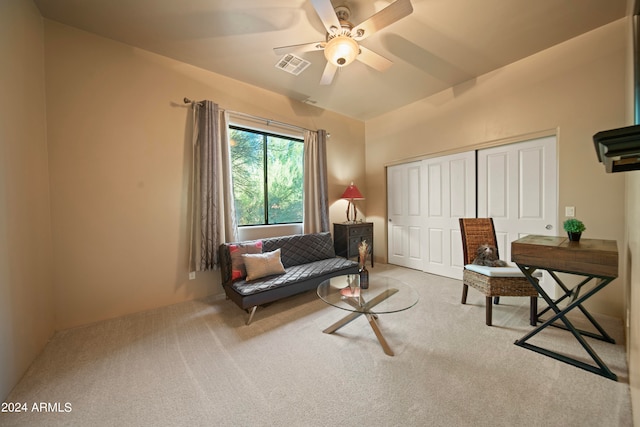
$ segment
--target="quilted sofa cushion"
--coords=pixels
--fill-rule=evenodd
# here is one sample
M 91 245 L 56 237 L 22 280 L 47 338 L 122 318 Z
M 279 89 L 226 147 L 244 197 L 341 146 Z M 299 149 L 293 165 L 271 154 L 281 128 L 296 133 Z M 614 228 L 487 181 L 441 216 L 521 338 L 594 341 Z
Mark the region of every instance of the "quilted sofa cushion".
M 263 239 L 263 252 L 269 252 L 281 248 L 281 261 L 285 268 L 293 266 L 336 257 L 333 245 L 333 241 L 329 232 L 322 233 L 293 235 Z
M 304 264 L 291 266 L 287 268 L 285 274 L 267 277 L 253 281 L 240 280 L 233 283 L 232 288 L 240 294 L 246 296 L 276 288 L 284 287 L 290 285 L 325 275 L 330 272 L 334 272 L 354 267 L 355 262 L 342 258 L 337 258 L 332 258 L 315 261 Z

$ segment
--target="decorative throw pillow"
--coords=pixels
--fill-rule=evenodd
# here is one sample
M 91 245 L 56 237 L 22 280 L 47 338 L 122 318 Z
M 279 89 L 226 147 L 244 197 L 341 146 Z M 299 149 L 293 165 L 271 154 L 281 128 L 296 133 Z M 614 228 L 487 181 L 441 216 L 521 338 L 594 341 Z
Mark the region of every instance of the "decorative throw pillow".
M 266 276 L 285 273 L 284 267 L 281 261 L 281 249 L 276 249 L 275 251 L 258 254 L 242 254 L 246 268 L 247 273 L 246 280 L 248 281 L 258 279 Z
M 242 255 L 245 254 L 258 254 L 262 253 L 263 242 L 259 240 L 253 242 L 233 244 L 229 245 L 232 267 L 232 281 L 243 279 L 247 274 Z

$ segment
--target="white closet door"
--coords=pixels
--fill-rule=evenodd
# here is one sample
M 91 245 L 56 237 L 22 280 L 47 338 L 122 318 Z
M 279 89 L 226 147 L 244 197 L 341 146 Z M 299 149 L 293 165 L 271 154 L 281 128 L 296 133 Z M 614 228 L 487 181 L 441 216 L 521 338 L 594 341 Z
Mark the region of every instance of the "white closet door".
M 556 138 L 553 136 L 481 150 L 478 151 L 478 217 L 492 217 L 495 225 L 500 257 L 510 263 L 511 259 L 511 242 L 529 234 L 546 235 L 557 235 L 557 183 Z M 544 280 L 540 283 L 553 295 L 552 280 Z
M 422 269 L 423 252 L 421 247 L 422 225 L 421 182 L 421 163 L 417 162 L 387 167 L 388 222 L 388 263 L 416 269 Z
M 458 154 L 423 160 L 422 165 L 423 186 L 424 190 L 422 194 L 424 218 L 423 237 L 425 258 L 422 271 L 459 279 L 462 279 L 463 262 L 462 243 L 459 225 L 459 217 L 475 217 L 476 206 L 475 175 L 475 152 L 466 152 Z
M 462 279 L 462 247 L 458 218 L 464 217 L 493 217 L 501 258 L 510 263 L 511 242 L 528 234 L 557 235 L 557 183 L 556 140 L 553 136 L 481 150 L 477 152 L 477 175 L 476 170 L 476 151 L 429 159 L 387 168 L 388 212 L 388 263 L 422 270 L 430 273 Z M 541 284 L 553 294 L 553 281 L 542 279 Z

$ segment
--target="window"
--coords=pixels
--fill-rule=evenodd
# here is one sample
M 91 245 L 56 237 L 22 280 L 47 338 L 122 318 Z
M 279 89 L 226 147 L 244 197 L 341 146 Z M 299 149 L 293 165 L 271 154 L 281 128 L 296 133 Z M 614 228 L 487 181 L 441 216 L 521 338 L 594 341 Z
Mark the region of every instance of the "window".
M 230 126 L 229 132 L 236 215 L 239 226 L 301 223 L 303 219 L 303 151 L 304 145 L 302 140 L 281 135 L 272 134 L 256 130 Z

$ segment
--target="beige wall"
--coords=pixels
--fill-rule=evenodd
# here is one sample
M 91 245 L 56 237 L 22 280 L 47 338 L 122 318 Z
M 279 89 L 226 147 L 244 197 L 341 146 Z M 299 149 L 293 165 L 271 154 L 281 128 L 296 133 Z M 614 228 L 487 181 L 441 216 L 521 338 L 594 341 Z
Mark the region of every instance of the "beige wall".
M 626 305 L 627 360 L 629 368 L 629 380 L 633 413 L 634 425 L 640 426 L 640 231 L 638 227 L 640 223 L 640 171 L 625 173 L 626 204 L 624 253 L 625 261 L 626 279 L 624 296 Z M 634 66 L 633 19 L 631 18 L 635 1 L 629 0 L 629 16 L 627 24 L 627 37 L 630 42 L 627 45 L 627 90 L 631 93 L 635 89 L 634 74 Z M 634 118 L 636 101 L 634 97 L 627 97 L 627 124 L 635 123 Z
M 627 195 L 627 204 L 626 208 L 627 220 L 627 242 L 628 256 L 629 286 L 628 292 L 629 298 L 628 306 L 629 310 L 628 349 L 629 374 L 634 420 L 634 425 L 640 425 L 640 230 L 638 226 L 640 222 L 640 171 L 626 173 Z
M 583 237 L 613 239 L 618 241 L 620 251 L 624 235 L 624 174 L 605 174 L 604 167 L 598 163 L 591 136 L 598 131 L 625 125 L 625 62 L 626 30 L 625 19 L 611 24 L 444 92 L 366 122 L 367 218 L 375 222 L 376 246 L 386 248 L 386 197 L 385 166 L 394 161 L 477 145 L 551 129 L 557 130 L 559 169 L 559 225 L 564 219 L 564 206 L 576 206 L 576 216 L 584 221 L 588 230 Z M 624 312 L 622 279 L 618 279 L 589 301 L 593 310 L 622 318 Z M 379 258 L 385 253 L 380 249 L 375 252 Z
M 54 246 L 54 270 L 57 328 L 61 329 L 222 292 L 217 271 L 198 273 L 196 280 L 188 281 L 187 221 L 190 157 L 190 143 L 185 137 L 190 115 L 183 98 L 214 100 L 224 108 L 313 129 L 324 128 L 331 134 L 328 145 L 330 201 L 336 200 L 351 179 L 364 179 L 364 124 L 179 62 L 50 21 L 45 21 L 45 51 L 53 242 Z M 341 221 L 344 212 L 339 200 L 331 209 L 332 220 Z
M 52 249 L 49 202 L 44 75 L 44 51 L 42 21 L 38 10 L 30 0 L 0 1 L 0 115 L 0 402 L 6 396 L 53 333 L 54 323 L 51 253 Z

